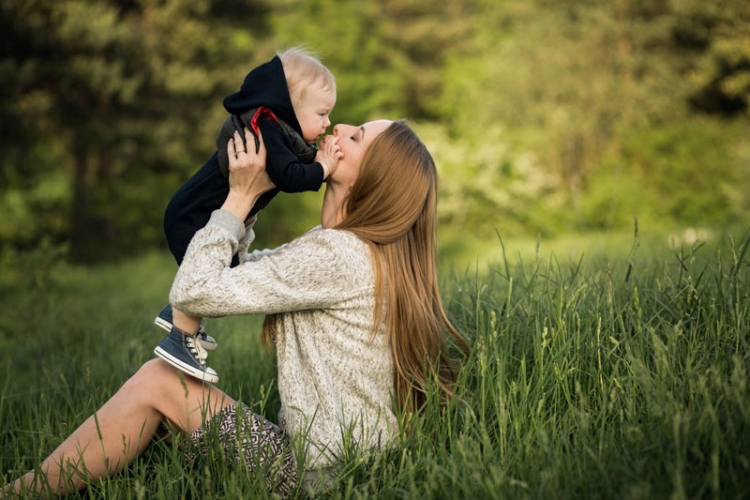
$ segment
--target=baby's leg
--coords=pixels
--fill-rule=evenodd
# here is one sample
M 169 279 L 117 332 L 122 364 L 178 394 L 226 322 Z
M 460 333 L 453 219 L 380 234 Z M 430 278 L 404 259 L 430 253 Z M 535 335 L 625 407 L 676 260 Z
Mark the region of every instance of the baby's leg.
M 204 227 L 210 218 L 213 211 L 221 207 L 229 191 L 228 182 L 219 169 L 217 153 L 214 153 L 198 171 L 175 193 L 169 202 L 164 215 L 164 229 L 169 248 L 180 265 L 195 233 Z M 182 371 L 206 381 L 214 383 L 218 381 L 218 374 L 205 364 L 206 350 L 215 350 L 217 346 L 215 339 L 207 334 L 201 327 L 202 318 L 186 314 L 166 305 L 153 321 L 159 326 L 168 332 L 156 348 L 155 354 Z
M 172 307 L 173 321 L 173 325 L 185 333 L 193 335 L 193 334 L 197 333 L 201 324 L 202 318 L 190 315 Z
M 164 230 L 168 245 L 178 264 L 181 263 L 190 242 L 197 231 L 203 228 L 210 218 L 213 211 L 221 207 L 229 191 L 228 181 L 220 172 L 218 164 L 218 157 L 215 152 L 198 171 L 174 194 L 167 206 L 164 216 Z

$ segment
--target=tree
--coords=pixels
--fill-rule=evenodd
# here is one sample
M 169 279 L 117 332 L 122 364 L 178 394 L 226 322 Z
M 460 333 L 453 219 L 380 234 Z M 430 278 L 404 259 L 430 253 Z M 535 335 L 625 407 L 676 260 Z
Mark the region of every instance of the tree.
M 439 98 L 441 89 L 441 72 L 444 60 L 464 42 L 470 29 L 468 13 L 474 1 L 448 2 L 433 0 L 366 0 L 354 2 L 339 0 L 284 0 L 274 2 L 271 15 L 275 43 L 280 45 L 303 44 L 318 52 L 337 78 L 338 100 L 333 116 L 335 121 L 358 122 L 375 116 L 396 118 L 405 117 L 422 120 L 435 118 L 435 100 Z
M 684 50 L 693 52 L 696 57 L 684 70 L 693 87 L 690 103 L 697 109 L 707 113 L 730 116 L 746 114 L 750 109 L 750 3 L 740 0 L 726 0 L 720 3 L 691 0 L 675 0 L 673 3 L 675 15 L 673 34 L 675 45 Z
M 69 221 L 53 233 L 58 240 L 70 239 L 72 257 L 75 261 L 90 262 L 133 252 L 160 239 L 158 235 L 163 208 L 176 187 L 186 177 L 182 171 L 195 171 L 214 148 L 213 139 L 224 118 L 220 99 L 240 83 L 256 44 L 249 31 L 253 23 L 240 25 L 212 16 L 212 1 L 173 0 L 163 1 L 7 0 L 1 9 L 5 31 L 0 78 L 4 98 L 3 131 L 14 129 L 13 141 L 2 146 L 11 153 L 2 160 L 2 177 L 9 181 L 5 191 L 27 192 L 50 176 L 67 184 L 67 192 L 54 201 L 55 208 L 70 215 Z M 26 207 L 36 223 L 48 216 L 43 207 Z M 255 25 L 262 31 L 264 5 L 256 6 Z M 21 244 L 32 245 L 41 234 L 31 232 Z

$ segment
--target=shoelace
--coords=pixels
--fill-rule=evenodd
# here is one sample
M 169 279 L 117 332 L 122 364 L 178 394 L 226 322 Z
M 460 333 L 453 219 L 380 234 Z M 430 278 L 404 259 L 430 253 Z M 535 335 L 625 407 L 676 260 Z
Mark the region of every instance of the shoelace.
M 188 348 L 195 356 L 195 357 L 199 362 L 201 366 L 205 366 L 205 360 L 208 354 L 206 350 L 204 350 L 196 336 L 186 336 L 186 344 Z

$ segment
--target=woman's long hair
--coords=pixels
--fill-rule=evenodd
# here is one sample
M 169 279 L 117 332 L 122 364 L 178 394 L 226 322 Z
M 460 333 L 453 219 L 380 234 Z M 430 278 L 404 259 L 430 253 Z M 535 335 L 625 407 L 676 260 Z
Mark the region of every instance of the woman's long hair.
M 375 282 L 374 335 L 384 318 L 396 370 L 394 388 L 396 401 L 403 412 L 419 411 L 426 402 L 428 387 L 436 382 L 443 401 L 452 394 L 458 363 L 449 354 L 448 334 L 462 351 L 468 352 L 467 344 L 447 317 L 442 304 L 437 279 L 436 226 L 437 174 L 433 158 L 412 129 L 402 121 L 396 121 L 376 137 L 363 155 L 358 176 L 345 203 L 344 218 L 335 228 L 353 232 L 370 246 L 373 255 Z M 272 337 L 274 318 L 268 316 L 264 323 L 263 336 L 267 343 Z
M 451 394 L 458 364 L 450 355 L 446 333 L 453 337 L 460 348 L 466 352 L 468 346 L 446 316 L 440 296 L 437 275 L 436 234 L 437 171 L 431 155 L 412 129 L 402 121 L 396 121 L 375 138 L 363 156 L 359 174 L 345 205 L 345 217 L 336 228 L 353 232 L 370 245 L 374 259 L 376 302 L 374 328 L 377 329 L 384 314 L 396 370 L 395 397 L 403 412 L 417 411 L 424 405 L 430 378 L 436 382 L 443 398 Z

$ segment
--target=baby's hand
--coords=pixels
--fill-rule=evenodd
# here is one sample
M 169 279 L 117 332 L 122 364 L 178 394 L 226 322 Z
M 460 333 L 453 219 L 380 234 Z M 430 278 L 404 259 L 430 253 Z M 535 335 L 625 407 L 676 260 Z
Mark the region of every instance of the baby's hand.
M 320 163 L 323 167 L 324 171 L 324 179 L 327 179 L 336 169 L 338 165 L 338 161 L 344 156 L 338 145 L 339 137 L 327 136 L 320 142 L 320 148 L 316 154 L 315 161 Z

